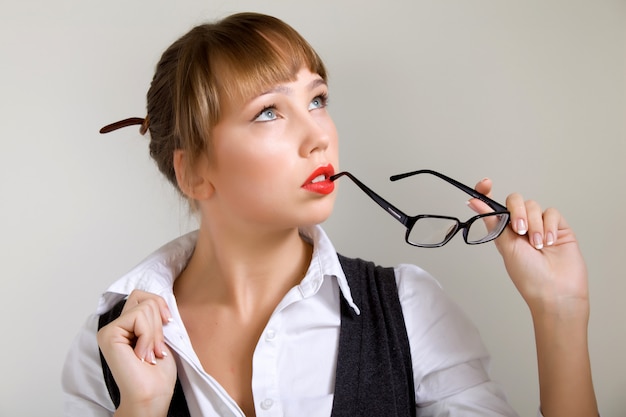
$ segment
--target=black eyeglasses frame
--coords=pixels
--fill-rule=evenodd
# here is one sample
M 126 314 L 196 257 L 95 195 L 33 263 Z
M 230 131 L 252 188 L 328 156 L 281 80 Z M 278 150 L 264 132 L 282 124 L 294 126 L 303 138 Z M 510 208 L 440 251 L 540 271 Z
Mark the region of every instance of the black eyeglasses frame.
M 413 246 L 428 248 L 442 247 L 446 244 L 457 234 L 459 230 L 463 230 L 463 237 L 466 244 L 473 245 L 486 243 L 495 239 L 501 235 L 510 220 L 510 213 L 505 206 L 483 194 L 462 183 L 434 170 L 427 169 L 423 169 L 406 173 L 394 175 L 390 177 L 391 182 L 421 174 L 428 174 L 433 175 L 445 181 L 473 197 L 483 202 L 489 207 L 494 210 L 494 212 L 475 215 L 465 222 L 461 222 L 457 217 L 427 214 L 423 214 L 414 216 L 409 216 L 375 192 L 348 171 L 343 171 L 332 176 L 329 178 L 333 181 L 343 176 L 347 176 L 366 194 L 394 218 L 406 227 L 405 242 Z M 420 244 L 409 241 L 409 236 L 414 225 L 420 218 L 436 218 L 456 221 L 457 226 L 447 234 L 444 241 L 436 244 Z M 498 215 L 507 215 L 506 221 L 501 221 L 501 229 L 487 239 L 476 242 L 468 240 L 468 233 L 470 225 L 480 219 Z

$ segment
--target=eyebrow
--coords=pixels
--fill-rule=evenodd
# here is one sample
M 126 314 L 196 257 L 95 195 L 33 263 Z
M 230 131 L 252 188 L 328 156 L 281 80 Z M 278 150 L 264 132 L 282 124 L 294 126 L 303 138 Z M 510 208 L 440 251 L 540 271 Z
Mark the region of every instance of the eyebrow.
M 292 88 L 288 87 L 284 85 L 278 85 L 258 95 L 261 96 L 276 93 L 286 94 L 287 95 L 291 95 L 293 91 Z M 321 78 L 316 78 L 310 82 L 307 87 L 310 91 L 316 88 L 321 85 L 327 85 L 326 81 Z

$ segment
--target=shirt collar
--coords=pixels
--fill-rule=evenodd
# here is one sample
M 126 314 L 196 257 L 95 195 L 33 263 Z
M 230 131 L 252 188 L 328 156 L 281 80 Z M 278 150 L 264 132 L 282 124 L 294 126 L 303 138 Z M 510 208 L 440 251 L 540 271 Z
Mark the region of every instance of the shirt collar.
M 198 232 L 193 231 L 166 244 L 151 254 L 130 271 L 110 286 L 100 299 L 96 314 L 101 314 L 107 311 L 120 300 L 136 289 L 160 295 L 171 293 L 174 281 L 185 267 L 194 249 L 197 238 Z M 349 286 L 333 245 L 321 226 L 317 225 L 300 229 L 301 235 L 312 243 L 314 248 L 311 263 L 306 275 L 299 285 L 299 289 L 304 297 L 310 296 L 316 293 L 320 286 L 323 279 L 332 278 L 336 279 L 342 295 L 356 314 L 360 314 L 359 308 L 354 304 Z
M 109 287 L 100 299 L 96 314 L 101 314 L 107 311 L 120 300 L 128 295 L 135 289 L 161 295 L 164 291 L 171 292 L 173 287 L 174 280 L 182 272 L 193 252 L 197 238 L 198 232 L 192 231 L 164 245 L 150 255 Z
M 320 225 L 314 226 L 300 229 L 301 235 L 312 243 L 314 248 L 311 263 L 307 272 L 299 287 L 304 297 L 311 294 L 311 292 L 316 292 L 321 284 L 321 279 L 334 278 L 336 279 L 342 295 L 350 307 L 354 310 L 356 314 L 361 314 L 358 306 L 354 303 L 348 283 L 338 258 L 337 253 L 331 241 Z M 320 277 L 318 284 L 313 277 Z

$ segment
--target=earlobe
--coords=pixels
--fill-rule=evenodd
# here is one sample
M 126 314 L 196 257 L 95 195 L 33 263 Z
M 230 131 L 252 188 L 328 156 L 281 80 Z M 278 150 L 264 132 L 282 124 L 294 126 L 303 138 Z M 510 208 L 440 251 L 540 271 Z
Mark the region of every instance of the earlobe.
M 207 170 L 207 162 L 205 157 L 200 157 L 192 164 L 184 150 L 174 150 L 173 163 L 178 186 L 185 196 L 193 200 L 206 200 L 212 195 L 214 188 L 206 174 Z

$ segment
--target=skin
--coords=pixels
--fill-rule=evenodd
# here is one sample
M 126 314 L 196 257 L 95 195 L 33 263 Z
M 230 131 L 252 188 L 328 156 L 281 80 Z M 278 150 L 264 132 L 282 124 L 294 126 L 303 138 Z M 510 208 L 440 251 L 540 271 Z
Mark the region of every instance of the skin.
M 303 68 L 295 81 L 282 84 L 247 101 L 224 103 L 224 116 L 214 129 L 211 155 L 198 163 L 191 174 L 185 169 L 187 156 L 180 150 L 174 156 L 178 182 L 186 195 L 196 201 L 201 218 L 197 245 L 187 267 L 175 281 L 174 290 L 181 315 L 203 368 L 217 379 L 248 416 L 255 416 L 251 389 L 252 357 L 256 343 L 273 310 L 286 293 L 303 278 L 311 259 L 312 248 L 299 237 L 298 227 L 322 222 L 331 214 L 335 192 L 321 195 L 302 186 L 318 167 L 338 165 L 337 132 L 325 105 L 326 86 L 318 75 Z M 536 202 L 524 200 L 519 194 L 511 194 L 506 201 L 512 216 L 511 226 L 495 241 L 512 281 L 530 308 L 536 333 L 542 410 L 545 417 L 597 415 L 587 348 L 587 326 L 589 307 L 586 268 L 573 232 L 556 209 L 543 210 Z M 133 291 L 120 317 L 99 331 L 98 342 L 120 388 L 121 400 L 116 416 L 166 416 L 176 377 L 176 366 L 162 335 L 171 315 L 165 302 L 155 294 Z M 489 179 L 476 184 L 476 190 L 489 195 L 493 186 Z M 471 200 L 469 206 L 479 213 L 485 210 L 479 201 Z
M 597 404 L 593 387 L 587 337 L 587 331 L 590 309 L 586 266 L 573 231 L 557 209 L 551 208 L 543 211 L 538 203 L 531 200 L 525 201 L 520 194 L 514 193 L 507 197 L 506 204 L 511 214 L 511 224 L 496 241 L 496 246 L 504 261 L 508 274 L 530 309 L 534 327 L 538 361 L 541 409 L 544 416 L 598 416 Z M 476 190 L 487 195 L 491 194 L 491 181 L 487 179 L 476 184 Z M 482 212 L 481 202 L 473 200 L 469 205 L 478 212 Z

